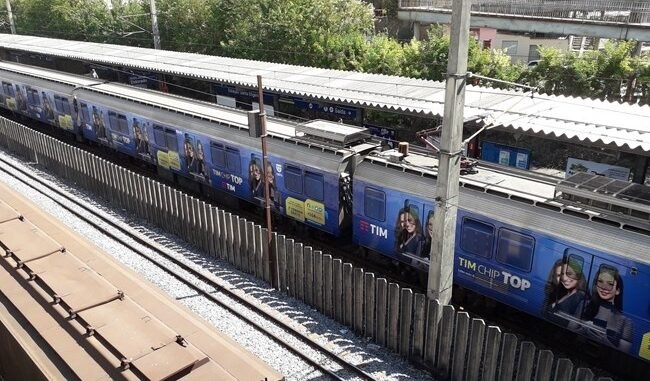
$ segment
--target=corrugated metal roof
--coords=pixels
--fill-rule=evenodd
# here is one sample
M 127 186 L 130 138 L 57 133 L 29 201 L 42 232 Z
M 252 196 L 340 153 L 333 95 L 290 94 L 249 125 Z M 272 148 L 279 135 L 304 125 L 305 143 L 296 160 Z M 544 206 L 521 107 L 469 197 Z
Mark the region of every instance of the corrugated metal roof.
M 117 65 L 251 87 L 257 87 L 256 75 L 263 75 L 265 89 L 280 93 L 318 99 L 330 102 L 435 116 L 443 116 L 445 83 L 410 78 L 315 68 L 152 49 L 16 35 L 0 34 L 0 47 L 98 63 Z M 468 86 L 466 93 L 465 119 L 483 115 L 488 123 L 525 132 L 617 146 L 632 150 L 650 152 L 650 107 L 559 96 L 534 96 L 514 91 Z

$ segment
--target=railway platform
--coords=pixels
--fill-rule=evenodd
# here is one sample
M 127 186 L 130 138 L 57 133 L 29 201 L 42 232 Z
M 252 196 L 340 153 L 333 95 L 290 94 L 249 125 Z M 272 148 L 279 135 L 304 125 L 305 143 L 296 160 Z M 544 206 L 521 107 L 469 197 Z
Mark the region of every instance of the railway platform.
M 187 380 L 282 380 L 283 376 L 229 338 L 219 332 L 155 287 L 55 219 L 36 207 L 31 202 L 4 185 L 0 184 L 0 308 L 0 375 L 7 380 L 107 380 L 111 379 L 142 380 L 182 379 Z

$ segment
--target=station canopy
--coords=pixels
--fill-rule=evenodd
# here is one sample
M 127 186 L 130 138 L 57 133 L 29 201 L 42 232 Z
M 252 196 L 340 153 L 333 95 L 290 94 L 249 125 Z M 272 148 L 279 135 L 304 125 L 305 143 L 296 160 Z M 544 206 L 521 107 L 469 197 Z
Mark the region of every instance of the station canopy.
M 442 117 L 444 110 L 445 83 L 411 78 L 316 68 L 135 47 L 6 34 L 0 34 L 0 47 L 5 49 L 79 60 L 95 64 L 116 65 L 133 69 L 196 78 L 209 81 L 253 88 L 257 86 L 256 75 L 262 75 L 265 90 L 289 96 L 301 97 L 356 107 L 415 114 L 427 117 Z M 517 132 L 561 140 L 595 144 L 618 150 L 624 150 L 646 155 L 650 152 L 650 107 L 562 96 L 543 95 L 468 85 L 466 95 L 465 120 L 475 120 L 479 123 Z

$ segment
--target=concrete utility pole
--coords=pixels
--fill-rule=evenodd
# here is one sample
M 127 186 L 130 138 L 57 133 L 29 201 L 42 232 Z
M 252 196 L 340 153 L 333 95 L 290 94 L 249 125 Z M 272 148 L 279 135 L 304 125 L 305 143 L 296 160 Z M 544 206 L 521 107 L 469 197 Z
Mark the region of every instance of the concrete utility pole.
M 12 34 L 16 34 L 16 30 L 13 16 L 12 11 L 11 4 L 10 0 L 6 0 L 6 3 L 7 15 L 10 25 L 11 32 Z
M 451 37 L 448 62 L 443 123 L 439 156 L 439 168 L 436 189 L 436 205 L 433 234 L 431 247 L 428 286 L 428 299 L 437 299 L 443 304 L 449 304 L 452 294 L 455 238 L 459 189 L 459 176 L 462 151 L 461 145 L 467 69 L 469 29 L 471 0 L 456 0 L 452 2 Z
M 273 249 L 272 238 L 273 238 L 272 231 L 271 192 L 271 188 L 267 169 L 270 165 L 267 144 L 266 115 L 264 104 L 262 80 L 262 76 L 258 74 L 257 78 L 259 102 L 259 119 L 261 138 L 263 161 L 262 175 L 264 179 L 265 201 L 264 205 L 267 225 L 269 262 L 272 287 L 278 289 L 279 285 L 279 272 L 276 259 L 276 254 Z
M 157 14 L 155 0 L 150 0 L 150 7 L 152 27 L 152 32 L 154 39 L 154 49 L 158 49 L 157 50 L 161 49 L 159 29 L 158 27 Z

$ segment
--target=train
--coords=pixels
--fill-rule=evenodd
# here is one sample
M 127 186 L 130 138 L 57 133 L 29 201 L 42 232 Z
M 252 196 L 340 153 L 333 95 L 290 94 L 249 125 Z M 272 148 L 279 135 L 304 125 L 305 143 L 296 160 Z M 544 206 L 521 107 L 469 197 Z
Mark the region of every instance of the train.
M 270 203 L 274 214 L 378 253 L 403 264 L 426 272 L 435 212 L 453 202 L 458 207 L 454 264 L 454 284 L 505 304 L 641 360 L 650 361 L 650 239 L 650 187 L 582 172 L 558 182 L 535 176 L 528 171 L 482 166 L 478 172 L 460 176 L 460 193 L 457 200 L 435 201 L 438 159 L 433 155 L 415 150 L 386 148 L 362 127 L 320 120 L 299 123 L 276 117 L 267 119 L 268 145 L 268 166 L 263 163 L 260 140 L 249 127 L 250 112 L 116 83 L 8 62 L 0 62 L 0 107 L 25 117 L 68 131 L 79 140 L 97 144 L 156 167 L 160 175 L 182 179 L 253 205 L 264 206 L 264 178 L 270 182 Z

